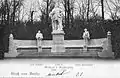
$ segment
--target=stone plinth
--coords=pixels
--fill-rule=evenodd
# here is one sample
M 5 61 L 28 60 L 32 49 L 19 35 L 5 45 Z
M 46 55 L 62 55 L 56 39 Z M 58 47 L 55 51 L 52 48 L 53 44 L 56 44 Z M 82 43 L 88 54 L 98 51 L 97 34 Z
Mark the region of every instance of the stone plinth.
M 103 44 L 103 51 L 100 53 L 99 54 L 100 57 L 109 58 L 114 58 L 114 53 L 112 51 L 111 36 L 111 32 L 109 30 L 107 34 L 107 39 Z
M 88 48 L 87 47 L 89 46 L 85 45 L 83 47 L 83 52 L 87 52 Z
M 37 39 L 37 44 L 38 52 L 42 52 L 42 45 L 41 42 L 42 44 L 42 39 Z
M 9 52 L 7 53 L 5 53 L 5 57 L 15 57 L 20 53 L 17 53 L 16 46 L 15 46 L 13 34 L 10 34 L 9 39 Z
M 57 31 L 53 31 L 52 34 L 53 40 L 51 52 L 65 52 L 64 41 L 64 31 L 60 31 L 56 30 Z

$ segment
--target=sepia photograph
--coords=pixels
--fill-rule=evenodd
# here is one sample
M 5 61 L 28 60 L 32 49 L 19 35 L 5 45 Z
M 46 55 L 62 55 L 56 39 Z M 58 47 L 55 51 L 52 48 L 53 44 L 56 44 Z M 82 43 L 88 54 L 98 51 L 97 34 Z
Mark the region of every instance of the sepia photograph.
M 119 61 L 120 55 L 120 0 L 0 0 L 0 78 L 119 78 L 120 76 L 119 71 L 120 73 L 120 65 Z

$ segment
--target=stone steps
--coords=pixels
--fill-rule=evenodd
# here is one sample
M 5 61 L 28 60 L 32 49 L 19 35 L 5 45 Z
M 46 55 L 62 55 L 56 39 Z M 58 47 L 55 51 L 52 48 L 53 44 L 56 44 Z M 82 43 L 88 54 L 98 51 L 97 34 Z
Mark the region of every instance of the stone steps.
M 38 49 L 31 49 L 27 50 L 23 50 L 19 51 L 21 53 L 16 57 L 96 57 L 99 55 L 97 53 L 99 52 L 96 50 L 90 50 L 87 52 L 83 51 L 79 49 L 75 49 L 71 51 L 72 50 L 67 49 L 66 52 L 55 52 L 57 53 L 50 52 L 50 48 L 49 50 L 45 50 L 45 48 L 42 52 L 38 53 L 37 50 Z

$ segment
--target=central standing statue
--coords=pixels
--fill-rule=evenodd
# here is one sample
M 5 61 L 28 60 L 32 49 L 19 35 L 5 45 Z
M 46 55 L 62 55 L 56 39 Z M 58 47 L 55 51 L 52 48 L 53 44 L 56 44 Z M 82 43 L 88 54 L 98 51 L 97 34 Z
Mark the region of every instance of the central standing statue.
M 65 52 L 64 41 L 64 34 L 65 34 L 63 30 L 62 19 L 64 15 L 64 12 L 60 7 L 59 3 L 56 3 L 54 9 L 50 12 L 49 16 L 51 17 L 52 23 L 52 39 L 53 39 L 51 52 L 56 52 L 60 53 L 61 52 Z
M 63 15 L 64 17 L 63 11 L 56 2 L 54 9 L 50 12 L 49 16 L 51 17 L 52 21 L 52 29 L 53 31 L 57 30 L 58 31 L 62 31 L 63 29 L 62 21 Z

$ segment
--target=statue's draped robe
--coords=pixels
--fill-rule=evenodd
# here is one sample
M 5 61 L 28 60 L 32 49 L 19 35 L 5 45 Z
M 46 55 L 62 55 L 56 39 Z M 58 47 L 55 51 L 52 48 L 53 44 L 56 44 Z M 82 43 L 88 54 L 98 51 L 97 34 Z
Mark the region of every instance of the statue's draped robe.
M 88 39 L 90 39 L 90 35 L 88 31 L 86 31 L 83 33 L 83 37 L 85 41 L 85 45 L 89 44 L 88 43 Z
M 51 11 L 53 12 L 50 12 L 49 16 L 51 17 L 52 21 L 52 29 L 55 30 L 62 30 L 63 26 L 62 25 L 62 20 L 63 14 L 61 9 L 59 8 L 55 8 Z
M 42 51 L 41 47 L 42 43 L 41 45 L 41 39 L 42 41 L 43 37 L 42 33 L 37 33 L 36 36 L 37 42 L 38 52 L 41 52 Z

